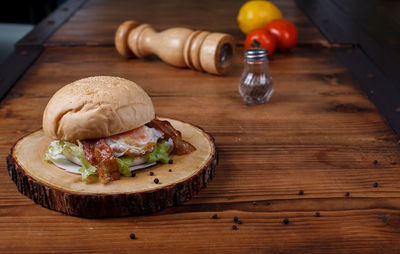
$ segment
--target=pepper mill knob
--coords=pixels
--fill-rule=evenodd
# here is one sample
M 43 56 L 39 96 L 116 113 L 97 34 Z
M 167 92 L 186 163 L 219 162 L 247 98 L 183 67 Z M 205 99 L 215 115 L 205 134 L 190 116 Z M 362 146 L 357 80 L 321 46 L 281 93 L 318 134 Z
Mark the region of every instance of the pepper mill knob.
M 134 21 L 126 21 L 118 27 L 115 37 L 115 43 L 117 51 L 124 57 L 130 57 L 135 56 L 139 58 L 143 58 L 152 54 L 156 55 L 165 62 L 178 67 L 188 67 L 194 70 L 207 72 L 220 75 L 226 72 L 231 65 L 234 52 L 234 40 L 232 36 L 228 34 L 218 33 L 212 33 L 204 31 L 195 31 L 185 28 L 172 28 L 158 33 L 148 24 L 140 24 Z

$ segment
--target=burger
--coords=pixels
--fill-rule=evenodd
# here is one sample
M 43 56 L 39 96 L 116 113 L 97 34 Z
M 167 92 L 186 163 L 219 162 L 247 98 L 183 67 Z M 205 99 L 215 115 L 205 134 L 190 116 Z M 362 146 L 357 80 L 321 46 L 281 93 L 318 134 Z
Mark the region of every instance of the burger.
M 182 134 L 167 121 L 158 119 L 155 115 L 151 99 L 143 89 L 133 82 L 123 78 L 106 76 L 97 76 L 82 79 L 67 85 L 57 91 L 47 104 L 43 117 L 43 132 L 53 140 L 50 144 L 44 160 L 70 172 L 82 174 L 82 181 L 88 182 L 99 181 L 104 184 L 120 179 L 121 175 L 131 176 L 133 171 L 153 166 L 158 163 L 173 163 L 171 157 L 175 154 L 181 155 L 190 153 L 196 150 L 194 146 L 182 139 Z

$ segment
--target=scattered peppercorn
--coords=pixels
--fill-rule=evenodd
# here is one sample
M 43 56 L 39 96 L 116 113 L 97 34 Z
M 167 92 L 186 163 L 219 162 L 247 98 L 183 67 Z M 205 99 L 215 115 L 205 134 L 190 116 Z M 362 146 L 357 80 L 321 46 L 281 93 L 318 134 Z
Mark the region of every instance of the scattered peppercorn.
M 149 175 L 152 176 L 154 175 L 154 172 L 149 172 Z
M 154 183 L 158 184 L 159 182 L 159 180 L 160 179 L 156 178 L 154 179 Z
M 257 202 L 255 201 L 253 201 L 253 205 L 257 205 Z
M 351 196 L 350 195 L 350 192 L 346 192 L 345 195 L 347 197 Z
M 135 177 L 136 175 L 135 171 L 134 173 L 133 171 L 131 174 L 131 177 Z
M 131 233 L 130 235 L 130 239 L 136 239 L 136 237 L 134 233 Z
M 168 162 L 169 164 L 173 164 L 173 160 L 171 158 Z
M 267 207 L 268 206 L 272 204 L 270 202 L 266 202 Z
M 376 160 L 373 161 L 374 164 L 378 164 L 378 161 Z
M 217 214 L 213 214 L 211 218 L 214 219 L 218 219 L 218 215 Z
M 373 185 L 373 187 L 376 187 L 374 188 L 378 187 L 379 183 L 378 185 L 378 182 L 375 182 Z
M 315 215 L 316 217 L 320 217 L 320 212 L 316 212 Z
M 289 224 L 289 219 L 288 218 L 284 218 L 283 222 L 285 225 Z
M 238 220 L 237 224 L 242 224 L 242 221 L 240 220 Z
M 238 220 L 239 220 L 237 216 L 234 216 L 234 220 L 233 218 L 234 222 L 238 222 Z
M 304 193 L 304 190 L 299 190 L 298 194 L 301 195 L 305 194 Z
M 233 230 L 237 230 L 237 226 L 235 225 L 233 225 L 232 228 Z
M 170 172 L 172 172 L 172 169 L 167 170 Z

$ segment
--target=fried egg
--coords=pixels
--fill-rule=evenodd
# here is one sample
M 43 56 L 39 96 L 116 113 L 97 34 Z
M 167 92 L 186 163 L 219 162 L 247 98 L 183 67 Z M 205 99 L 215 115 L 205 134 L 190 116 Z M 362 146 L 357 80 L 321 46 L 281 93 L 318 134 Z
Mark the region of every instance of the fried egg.
M 116 157 L 119 157 L 124 155 L 135 156 L 141 156 L 151 152 L 159 139 L 164 137 L 163 133 L 153 128 L 147 127 L 145 125 L 127 132 L 108 137 L 106 140 L 107 144 L 110 146 Z

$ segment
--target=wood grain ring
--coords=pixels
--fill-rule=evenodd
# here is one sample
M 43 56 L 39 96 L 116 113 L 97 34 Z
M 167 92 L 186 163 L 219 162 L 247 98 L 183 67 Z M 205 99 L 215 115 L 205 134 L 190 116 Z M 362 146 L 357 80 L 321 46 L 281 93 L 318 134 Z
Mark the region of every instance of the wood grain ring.
M 36 176 L 27 165 L 30 160 L 28 154 L 26 159 L 21 159 L 20 153 L 22 148 L 23 141 L 28 142 L 27 138 L 33 135 L 40 135 L 41 130 L 30 134 L 20 139 L 12 148 L 10 153 L 7 158 L 8 172 L 20 192 L 31 199 L 36 203 L 44 207 L 71 215 L 85 217 L 116 217 L 148 214 L 156 212 L 165 208 L 181 204 L 189 199 L 207 185 L 214 176 L 217 163 L 217 154 L 213 137 L 198 127 L 190 124 L 175 120 L 167 119 L 179 130 L 181 131 L 184 138 L 195 145 L 198 150 L 189 155 L 177 156 L 173 156 L 174 164 L 170 165 L 168 164 L 156 166 L 149 169 L 138 172 L 139 177 L 127 177 L 112 183 L 111 187 L 137 180 L 149 178 L 148 171 L 153 171 L 156 176 L 162 174 L 166 168 L 179 168 L 179 165 L 186 165 L 185 160 L 190 161 L 201 153 L 197 154 L 195 153 L 204 149 L 198 146 L 206 141 L 210 146 L 211 151 L 207 158 L 194 173 L 187 177 L 178 179 L 171 183 L 166 183 L 155 188 L 139 191 L 111 192 L 103 191 L 110 186 L 97 183 L 96 185 L 80 183 L 87 187 L 96 190 L 96 186 L 99 187 L 100 191 L 71 191 L 68 186 L 58 187 L 43 180 Z M 69 178 L 79 180 L 80 176 L 74 175 L 57 168 L 51 164 L 47 164 L 51 167 L 55 167 L 55 170 L 41 171 L 44 172 L 54 172 L 58 169 L 57 174 L 63 174 L 63 178 Z M 206 140 L 196 143 L 197 136 L 191 136 L 190 129 L 202 134 Z M 46 165 L 41 158 L 35 164 Z M 43 153 L 43 148 L 38 148 L 38 154 Z M 193 156 L 192 159 L 183 156 Z M 40 144 L 45 147 L 49 144 Z M 33 147 L 38 144 L 32 144 Z M 80 186 L 77 180 L 77 186 Z M 46 143 L 50 142 L 49 138 Z

